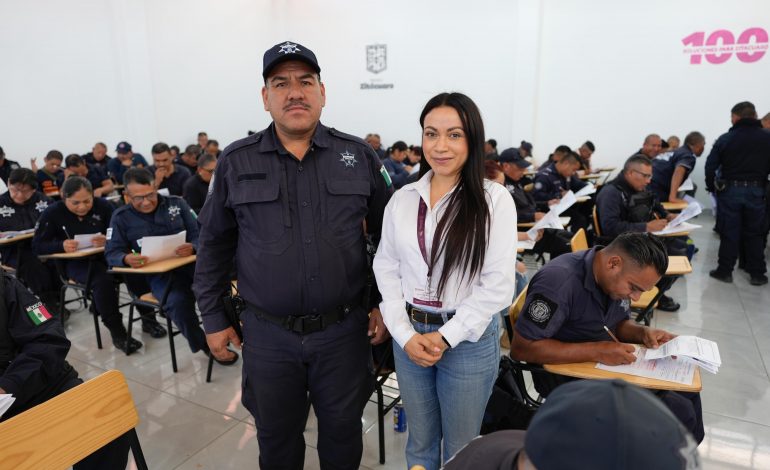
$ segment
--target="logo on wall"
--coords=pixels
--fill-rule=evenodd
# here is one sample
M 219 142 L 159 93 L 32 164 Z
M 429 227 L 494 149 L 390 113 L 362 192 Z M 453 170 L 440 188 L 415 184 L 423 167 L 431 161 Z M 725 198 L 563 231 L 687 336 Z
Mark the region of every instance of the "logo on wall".
M 703 56 L 708 63 L 716 65 L 725 63 L 735 54 L 738 60 L 744 63 L 754 63 L 763 58 L 769 48 L 767 31 L 762 28 L 754 27 L 746 30 L 739 34 L 736 42 L 735 36 L 731 31 L 724 29 L 717 30 L 707 35 L 702 31 L 692 33 L 681 40 L 685 47 L 683 52 L 690 56 L 690 65 L 701 64 Z
M 373 73 L 377 74 L 387 69 L 387 46 L 383 44 L 375 44 L 373 45 L 367 45 L 366 47 L 367 63 L 366 61 L 367 70 Z
M 384 44 L 373 44 L 366 46 L 366 70 L 374 74 L 379 74 L 387 69 L 387 46 Z M 377 79 L 371 78 L 368 83 L 360 83 L 360 90 L 394 89 L 394 83 L 381 83 L 383 79 Z

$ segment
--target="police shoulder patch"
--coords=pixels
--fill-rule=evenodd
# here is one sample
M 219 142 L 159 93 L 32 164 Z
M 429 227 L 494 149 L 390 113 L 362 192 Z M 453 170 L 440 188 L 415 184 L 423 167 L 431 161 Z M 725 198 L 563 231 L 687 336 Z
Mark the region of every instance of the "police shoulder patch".
M 527 317 L 538 326 L 542 329 L 545 329 L 558 308 L 558 304 L 550 299 L 539 293 L 533 295 L 526 312 Z
M 45 306 L 41 301 L 36 303 L 25 307 L 25 309 L 30 319 L 36 326 L 41 324 L 52 318 L 52 315 L 48 311 Z

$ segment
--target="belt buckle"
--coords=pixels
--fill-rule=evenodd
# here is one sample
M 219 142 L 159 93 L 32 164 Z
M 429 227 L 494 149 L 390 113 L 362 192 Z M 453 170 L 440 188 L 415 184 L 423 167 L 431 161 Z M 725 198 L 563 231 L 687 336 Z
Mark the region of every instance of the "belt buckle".
M 312 332 L 319 331 L 323 329 L 323 317 L 320 313 L 319 315 L 307 316 L 303 317 L 303 331 L 306 329 L 311 329 Z

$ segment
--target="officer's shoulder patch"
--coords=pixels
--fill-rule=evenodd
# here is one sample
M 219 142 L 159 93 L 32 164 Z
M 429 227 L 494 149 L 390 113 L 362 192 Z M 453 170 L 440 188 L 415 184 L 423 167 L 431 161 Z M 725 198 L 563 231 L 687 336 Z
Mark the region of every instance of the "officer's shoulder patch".
M 220 156 L 218 160 L 226 157 L 233 153 L 234 153 L 243 148 L 253 145 L 258 144 L 261 140 L 266 130 L 263 130 L 245 138 L 240 139 L 232 143 L 225 148 Z
M 533 295 L 533 297 L 528 306 L 526 314 L 529 319 L 542 329 L 545 329 L 558 308 L 558 304 L 550 299 L 541 294 L 538 293 Z
M 38 302 L 31 305 L 25 307 L 26 312 L 30 319 L 36 326 L 41 324 L 47 321 L 53 317 L 42 302 Z
M 385 181 L 386 185 L 386 187 L 391 187 L 392 185 L 392 181 L 389 174 L 387 170 L 384 166 L 381 166 L 379 171 Z

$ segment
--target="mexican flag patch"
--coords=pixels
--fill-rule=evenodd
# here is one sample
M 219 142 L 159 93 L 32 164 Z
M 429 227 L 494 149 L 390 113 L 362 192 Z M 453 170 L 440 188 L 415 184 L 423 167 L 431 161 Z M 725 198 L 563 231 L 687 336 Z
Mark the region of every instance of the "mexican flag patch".
M 46 308 L 41 301 L 37 303 L 32 305 L 25 308 L 29 317 L 35 325 L 39 325 L 52 318 L 52 315 L 48 312 Z
M 380 172 L 384 179 L 386 183 L 386 187 L 390 187 L 392 185 L 392 181 L 388 173 L 386 168 L 383 166 L 380 167 Z

